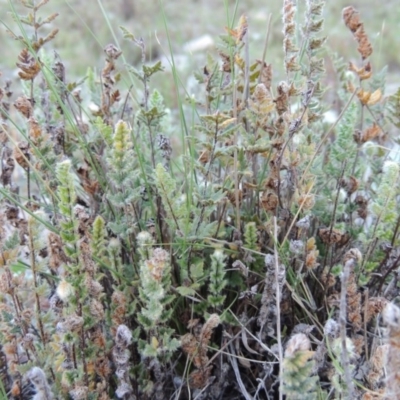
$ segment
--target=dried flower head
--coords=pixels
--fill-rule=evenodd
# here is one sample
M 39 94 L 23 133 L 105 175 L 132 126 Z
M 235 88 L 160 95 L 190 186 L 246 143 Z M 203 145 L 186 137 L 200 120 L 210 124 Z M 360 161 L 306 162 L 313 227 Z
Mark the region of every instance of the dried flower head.
M 104 51 L 108 59 L 117 60 L 119 57 L 122 53 L 114 44 L 108 44 L 104 49 Z
M 400 308 L 398 307 L 394 304 L 390 302 L 385 307 L 382 314 L 384 320 L 387 325 L 395 329 L 400 331 Z
M 313 194 L 307 193 L 309 194 L 303 194 L 298 197 L 297 202 L 300 207 L 304 210 L 309 210 L 313 208 L 315 204 L 315 195 Z
M 52 400 L 53 396 L 51 392 L 50 387 L 48 384 L 46 376 L 44 372 L 40 367 L 34 367 L 28 372 L 27 377 L 33 385 L 36 391 L 36 395 L 34 396 L 32 400 Z
M 26 97 L 27 96 L 21 96 L 23 97 L 18 97 L 14 103 L 14 107 L 24 116 L 28 119 L 32 116 L 33 112 L 33 108 L 31 100 Z
M 119 346 L 125 348 L 129 346 L 132 340 L 132 334 L 128 327 L 124 325 L 119 325 L 117 329 L 115 341 L 118 347 Z
M 301 240 L 291 240 L 289 246 L 290 251 L 296 255 L 297 255 L 301 254 L 304 250 L 305 246 L 304 247 L 304 242 Z
M 216 314 L 211 314 L 206 322 L 203 326 L 202 330 L 201 331 L 201 342 L 204 344 L 208 344 L 212 334 L 212 332 L 220 323 L 220 317 Z
M 168 260 L 169 256 L 168 252 L 161 248 L 156 248 L 153 252 L 153 256 L 148 260 L 144 261 L 147 266 L 153 279 L 160 282 L 164 274 L 165 269 L 167 260 Z
M 351 249 L 345 253 L 343 260 L 344 264 L 345 263 L 350 260 L 354 260 L 356 262 L 361 262 L 362 258 L 362 254 L 360 250 L 356 248 L 353 248 Z
M 152 236 L 149 232 L 145 231 L 141 231 L 136 237 L 137 241 L 139 247 L 151 246 L 154 244 L 154 240 Z
M 319 235 L 322 241 L 327 244 L 333 244 L 338 243 L 341 241 L 344 234 L 337 229 L 333 228 L 334 229 L 324 228 L 320 228 L 318 232 Z
M 14 148 L 14 158 L 17 163 L 23 168 L 25 169 L 25 170 L 29 168 L 30 165 L 29 160 L 30 162 L 30 154 L 29 143 L 27 142 L 19 142 L 17 147 Z
M 306 351 L 310 349 L 311 345 L 310 341 L 307 336 L 303 333 L 297 333 L 290 338 L 287 344 L 285 352 L 285 357 L 289 357 L 293 356 L 296 352 L 301 351 Z
M 90 306 L 90 313 L 95 319 L 99 321 L 103 319 L 105 314 L 104 309 L 104 308 L 101 302 L 93 298 L 91 301 Z
M 72 399 L 75 400 L 86 400 L 89 391 L 88 387 L 84 386 L 76 386 L 74 389 L 69 391 L 69 393 Z
M 328 336 L 331 338 L 337 338 L 339 334 L 340 325 L 334 320 L 330 318 L 330 319 L 327 320 L 324 327 L 324 335 Z
M 56 292 L 60 300 L 65 301 L 67 301 L 70 296 L 74 294 L 74 289 L 72 285 L 67 281 L 64 278 L 63 281 L 62 279 L 57 287 Z
M 31 56 L 28 49 L 24 48 L 18 56 L 19 62 L 15 64 L 20 68 L 19 77 L 24 80 L 33 80 L 39 73 L 41 68 L 39 63 L 36 62 L 35 57 Z

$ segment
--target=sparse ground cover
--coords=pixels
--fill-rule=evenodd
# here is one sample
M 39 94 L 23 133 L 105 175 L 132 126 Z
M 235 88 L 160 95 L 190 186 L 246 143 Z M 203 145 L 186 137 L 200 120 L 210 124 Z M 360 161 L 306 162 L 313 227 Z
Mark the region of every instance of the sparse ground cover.
M 23 399 L 265 399 L 362 399 L 399 398 L 400 322 L 398 275 L 400 263 L 400 208 L 398 138 L 400 123 L 400 92 L 395 89 L 398 64 L 395 1 L 375 8 L 366 2 L 349 6 L 341 2 L 304 1 L 298 3 L 288 0 L 264 6 L 254 2 L 80 2 L 43 1 L 35 3 L 28 1 L 6 3 L 10 14 L 4 14 L 4 71 L 1 82 L 0 269 L 0 388 L 4 398 Z

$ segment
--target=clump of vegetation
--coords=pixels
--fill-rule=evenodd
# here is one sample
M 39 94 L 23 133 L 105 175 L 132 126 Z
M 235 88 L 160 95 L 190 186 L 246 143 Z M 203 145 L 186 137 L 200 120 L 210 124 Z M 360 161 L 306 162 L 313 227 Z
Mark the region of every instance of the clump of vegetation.
M 393 302 L 398 295 L 400 205 L 399 200 L 399 164 L 394 152 L 400 120 L 400 92 L 385 97 L 385 70 L 375 72 L 371 58 L 373 49 L 360 16 L 352 6 L 343 9 L 343 21 L 355 41 L 360 60 L 347 63 L 335 57 L 337 93 L 326 86 L 324 63 L 328 56 L 323 31 L 323 1 L 307 0 L 305 15 L 299 14 L 293 0 L 283 0 L 283 67 L 286 79 L 276 84 L 272 72 L 281 66 L 265 62 L 268 42 L 260 59 L 250 61 L 247 17 L 231 22 L 220 37 L 217 59 L 209 55 L 206 65 L 194 73 L 204 94 L 199 98 L 177 94 L 179 101 L 178 119 L 167 107 L 159 91 L 151 85 L 154 74 L 164 74 L 161 62 L 147 63 L 145 42 L 122 27 L 123 36 L 142 52 L 141 66 L 123 65 L 121 50 L 111 43 L 104 50 L 104 66 L 99 73 L 90 68 L 81 81 L 70 81 L 64 62 L 47 50 L 57 33 L 57 15 L 41 18 L 47 2 L 24 2 L 28 16 L 17 15 L 11 4 L 18 33 L 8 30 L 21 48 L 18 59 L 19 87 L 5 81 L 1 89 L 0 286 L 1 388 L 5 398 L 21 399 L 262 399 L 266 398 L 355 399 L 397 398 L 399 394 L 398 361 L 400 311 Z M 324 118 L 334 102 L 337 114 L 333 125 Z M 174 72 L 175 86 L 180 87 L 178 75 Z M 384 324 L 378 318 L 383 310 Z

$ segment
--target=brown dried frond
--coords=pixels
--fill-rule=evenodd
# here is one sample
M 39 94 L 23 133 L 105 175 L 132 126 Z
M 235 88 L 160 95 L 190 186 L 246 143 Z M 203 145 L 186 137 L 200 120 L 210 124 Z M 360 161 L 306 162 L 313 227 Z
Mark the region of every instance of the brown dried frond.
M 363 59 L 367 58 L 371 55 L 373 50 L 372 46 L 364 29 L 364 25 L 360 20 L 358 12 L 354 7 L 350 6 L 343 9 L 342 14 L 345 25 L 350 29 L 359 45 L 357 50 L 361 55 Z
M 347 6 L 349 7 L 345 7 L 342 11 L 342 16 L 346 26 L 347 26 L 350 30 L 353 34 L 359 27 L 362 24 L 360 20 L 358 11 L 353 7 L 351 6 Z
M 58 82 L 63 83 L 65 83 L 65 65 L 60 61 L 56 61 L 53 67 L 52 68 L 54 74 L 58 81 Z
M 346 289 L 347 295 L 347 318 L 351 325 L 354 333 L 362 329 L 362 318 L 361 295 L 357 284 L 357 280 L 354 268 L 350 267 L 348 281 Z M 351 262 L 353 266 L 354 261 L 360 262 L 362 258 L 361 253 L 358 249 L 354 248 L 349 250 L 343 257 L 343 261 L 345 265 L 350 265 L 347 263 Z
M 288 23 L 284 25 L 283 34 L 284 32 L 284 37 L 287 38 L 290 36 L 293 36 L 295 33 L 295 29 L 296 25 L 293 23 Z
M 5 187 L 9 185 L 11 185 L 12 176 L 15 166 L 15 161 L 13 157 L 13 152 L 9 147 L 5 147 L 3 151 L 3 162 L 1 171 L 1 175 L 0 179 L 3 186 Z
M 93 298 L 90 303 L 90 313 L 99 323 L 102 319 L 103 320 L 105 313 L 104 308 L 101 302 L 94 298 Z
M 40 126 L 37 120 L 32 116 L 31 116 L 28 121 L 29 127 L 29 135 L 32 140 L 34 144 L 37 144 L 38 140 L 42 135 L 42 131 Z
M 13 155 L 15 160 L 22 168 L 27 169 L 29 168 L 30 164 L 29 162 L 30 158 L 30 152 L 29 143 L 24 141 L 18 143 L 17 147 L 14 148 Z
M 358 76 L 360 80 L 365 80 L 369 79 L 372 75 L 372 67 L 370 61 L 360 68 L 358 68 L 354 63 L 350 62 L 349 65 L 349 70 L 355 72 Z
M 243 198 L 243 190 L 239 189 L 236 197 L 236 191 L 228 191 L 226 192 L 226 196 L 231 203 L 236 207 L 236 199 L 238 200 L 239 206 L 241 205 Z
M 32 43 L 32 46 L 35 51 L 38 52 L 42 46 L 53 39 L 58 34 L 59 30 L 60 29 L 53 29 L 47 36 L 43 38 L 39 38 L 38 41 Z
M 37 11 L 51 0 L 42 0 L 38 2 L 33 8 L 33 10 L 36 12 Z
M 277 118 L 274 124 L 275 131 L 276 135 L 281 136 L 286 132 L 287 128 L 287 123 L 285 119 L 281 116 L 282 117 Z
M 295 20 L 294 20 L 296 9 L 296 7 L 294 5 L 293 0 L 284 0 L 283 13 L 283 23 L 286 25 L 290 24 L 294 24 Z
M 212 366 L 208 365 L 209 359 L 207 355 L 208 346 L 210 341 L 213 330 L 220 324 L 220 317 L 216 314 L 212 314 L 203 326 L 199 324 L 197 319 L 189 321 L 188 327 L 193 329 L 193 334 L 191 333 L 185 334 L 181 339 L 181 345 L 183 350 L 191 359 L 196 369 L 190 375 L 190 385 L 194 388 L 203 388 L 211 374 Z
M 207 349 L 208 341 L 201 342 L 201 335 L 210 337 L 212 331 L 219 323 L 219 315 L 213 314 L 202 328 L 201 331 L 196 336 L 190 333 L 188 333 L 181 338 L 181 343 L 182 349 L 190 358 L 196 368 L 190 375 L 190 386 L 196 388 L 201 388 L 205 386 L 211 374 L 212 366 L 206 366 L 209 360 L 207 356 Z M 208 322 L 210 323 L 208 327 L 205 328 Z
M 35 23 L 34 28 L 37 30 L 43 26 L 44 25 L 49 24 L 55 20 L 59 15 L 59 13 L 54 13 L 50 15 L 47 18 L 43 19 L 40 23 L 38 22 Z M 47 2 L 49 0 L 45 1 Z
M 285 54 L 286 53 L 297 53 L 299 50 L 299 48 L 294 44 L 292 39 L 290 38 L 292 37 L 285 37 L 284 40 L 283 45 Z
M 181 346 L 183 351 L 191 357 L 192 357 L 196 354 L 198 346 L 198 342 L 194 335 L 190 333 L 188 333 L 181 337 Z M 197 364 L 196 367 L 198 367 Z
M 305 193 L 297 197 L 297 204 L 304 210 L 309 210 L 313 208 L 315 204 L 315 195 L 310 193 Z
M 252 96 L 249 100 L 249 107 L 253 112 L 262 116 L 263 121 L 261 124 L 265 123 L 268 117 L 268 114 L 274 110 L 275 106 L 274 102 L 270 93 L 263 83 L 261 83 L 256 85 L 255 89 Z
M 348 297 L 348 307 L 347 305 L 348 316 L 347 318 L 349 323 L 350 323 L 353 330 L 357 332 L 357 331 L 361 330 L 362 326 L 361 305 L 361 294 L 357 293 L 359 294 L 355 294 Z
M 306 247 L 306 268 L 310 270 L 316 268 L 320 264 L 316 261 L 318 261 L 319 253 L 316 246 L 316 241 L 314 237 L 312 237 L 307 240 Z
M 94 216 L 89 214 L 84 207 L 78 206 L 74 209 L 74 213 L 76 217 L 79 222 L 78 229 L 79 234 L 83 237 L 88 238 L 91 236 L 90 233 L 92 225 L 94 221 Z M 86 252 L 86 247 L 88 247 L 87 242 L 86 244 L 85 250 Z M 89 253 L 90 255 L 90 250 L 87 250 Z
M 368 298 L 368 300 L 366 304 L 364 304 L 364 308 L 365 321 L 367 323 L 371 321 L 371 319 L 380 314 L 388 303 L 388 300 L 382 297 L 370 297 L 372 298 Z
M 358 47 L 357 49 L 358 51 L 361 55 L 363 60 L 367 59 L 371 54 L 372 54 L 373 50 L 372 46 L 366 33 L 363 25 L 361 25 L 354 34 L 355 37 L 358 43 Z
M 348 178 L 342 178 L 339 183 L 342 188 L 343 186 L 346 190 L 348 196 L 349 196 L 358 190 L 359 186 L 359 182 L 358 181 L 355 177 L 351 176 Z
M 112 105 L 119 101 L 120 101 L 120 94 L 119 90 L 116 90 L 112 92 L 110 98 L 110 105 Z
M 110 375 L 112 371 L 111 367 L 110 362 L 107 358 L 103 357 L 96 359 L 95 368 L 95 370 L 98 375 L 104 379 L 108 378 Z M 104 341 L 104 345 L 99 348 L 104 348 L 106 344 L 106 341 Z
M 151 275 L 154 280 L 160 282 L 164 275 L 166 266 L 169 259 L 169 253 L 163 249 L 158 247 L 153 250 L 153 254 L 150 259 L 145 261 L 145 263 L 150 272 Z
M 236 39 L 237 43 L 241 42 L 246 34 L 248 30 L 248 24 L 247 17 L 246 15 L 242 15 L 239 20 L 239 24 L 237 30 L 237 34 L 238 34 Z
M 205 387 L 209 378 L 210 377 L 213 366 L 211 364 L 211 366 L 193 371 L 190 375 L 189 378 L 190 387 L 200 389 L 204 388 Z
M 329 273 L 328 274 L 328 270 L 324 270 L 321 275 L 321 281 L 325 288 L 326 289 L 330 288 L 336 285 L 336 278 L 333 274 Z
M 278 85 L 277 89 L 278 95 L 274 101 L 276 105 L 276 109 L 279 115 L 281 115 L 289 109 L 288 95 L 287 93 L 289 88 L 286 82 L 282 82 Z
M 127 304 L 127 299 L 124 293 L 120 291 L 114 291 L 111 297 L 112 308 L 113 312 L 111 313 L 112 317 L 112 322 L 113 324 L 111 330 L 113 334 L 115 334 L 117 327 L 125 323 L 127 317 L 126 312 L 127 314 L 127 309 L 126 302 Z
M 88 274 L 85 275 L 84 284 L 85 286 L 88 290 L 89 294 L 95 298 L 99 298 L 101 294 L 102 294 L 104 289 L 101 283 L 94 279 Z
M 200 163 L 205 164 L 209 162 L 211 154 L 210 150 L 207 149 L 203 149 L 200 154 L 198 160 Z
M 69 394 L 73 400 L 86 400 L 89 392 L 89 388 L 86 386 L 75 386 L 75 388 L 69 391 Z
M 203 326 L 201 331 L 200 342 L 201 346 L 208 346 L 213 331 L 220 323 L 220 317 L 216 314 L 211 314 L 206 322 Z
M 80 249 L 80 254 L 84 271 L 88 273 L 89 275 L 93 277 L 95 273 L 97 268 L 95 263 L 92 258 L 91 249 L 89 244 L 84 240 L 82 240 L 79 247 Z M 86 224 L 85 223 L 85 227 L 86 229 Z M 90 228 L 88 227 L 87 227 L 88 230 Z
M 231 59 L 229 55 L 222 52 L 219 52 L 219 54 L 222 60 L 222 71 L 224 72 L 231 73 L 231 68 L 232 64 L 231 63 Z
M 16 63 L 17 67 L 22 70 L 18 74 L 21 79 L 26 80 L 33 80 L 37 76 L 41 69 L 40 65 L 38 64 L 33 56 L 31 56 L 28 49 L 24 48 L 21 52 L 18 57 L 19 62 Z
M 63 332 L 79 332 L 82 327 L 84 323 L 84 318 L 76 314 L 72 314 L 65 318 L 64 322 L 59 322 L 57 326 L 57 328 L 61 330 Z
M 322 47 L 322 46 L 325 42 L 327 38 L 328 37 L 323 37 L 321 38 L 315 38 L 310 40 L 309 46 L 310 50 L 316 50 Z
M 329 244 L 333 244 L 338 243 L 340 242 L 344 234 L 337 229 L 333 228 L 334 229 L 326 228 L 320 228 L 318 232 L 319 235 L 323 243 Z
M 346 263 L 350 260 L 354 260 L 356 262 L 361 262 L 362 258 L 362 254 L 360 250 L 356 248 L 353 248 L 348 251 L 347 251 L 343 257 L 343 262 Z
M 262 195 L 260 200 L 261 206 L 264 210 L 274 212 L 277 208 L 279 204 L 278 196 L 273 192 L 268 190 L 264 191 Z
M 99 187 L 99 183 L 96 179 L 91 179 L 89 175 L 89 170 L 88 166 L 85 164 L 80 167 L 76 171 L 81 180 L 83 189 L 90 195 L 92 196 L 98 191 Z
M 362 132 L 358 131 L 355 132 L 353 136 L 356 143 L 358 144 L 362 144 L 368 141 L 373 140 L 378 137 L 379 137 L 380 133 L 382 132 L 379 126 L 375 123 L 372 124 L 372 125 Z
M 360 356 L 364 351 L 365 347 L 365 340 L 364 335 L 360 334 L 354 334 L 351 338 L 351 340 L 354 346 L 354 350 L 356 354 Z
M 376 348 L 373 352 L 369 361 L 370 370 L 367 376 L 367 381 L 371 384 L 372 388 L 376 389 L 384 375 L 386 361 L 388 356 L 389 346 L 388 344 L 384 344 L 376 347 Z
M 102 73 L 103 77 L 107 76 L 114 68 L 114 60 L 117 60 L 122 53 L 114 44 L 108 44 L 104 49 L 104 51 L 106 55 L 107 62 L 105 67 L 104 68 Z
M 14 103 L 14 107 L 24 116 L 28 119 L 32 116 L 33 112 L 33 108 L 32 101 L 25 96 L 20 96 L 22 97 L 18 97 Z
M 246 65 L 245 62 L 244 58 L 243 58 L 238 54 L 237 53 L 234 57 L 235 64 L 243 71 L 244 71 Z M 243 87 L 241 87 L 240 89 L 241 93 L 243 91 Z M 238 88 L 239 90 L 239 87 Z
M 355 204 L 359 206 L 358 210 L 357 208 L 357 213 L 360 218 L 365 219 L 367 218 L 368 212 L 368 199 L 360 195 L 359 195 L 354 199 Z
M 19 379 L 15 379 L 17 380 L 14 380 L 10 393 L 13 397 L 14 398 L 20 398 L 22 390 L 21 385 L 21 383 Z
M 269 92 L 271 90 L 272 74 L 272 64 L 267 64 L 265 61 L 257 60 L 256 61 L 260 66 L 261 69 L 259 78 L 260 82 L 260 83 L 264 84 L 264 85 Z
M 63 245 L 60 236 L 52 232 L 50 232 L 48 236 L 48 245 L 49 259 L 48 264 L 51 269 L 55 271 L 61 266 L 59 265 L 66 263 L 68 259 L 63 250 Z
M 225 29 L 231 37 L 232 37 L 236 40 L 236 44 L 238 44 L 243 41 L 244 38 L 247 32 L 248 28 L 247 16 L 246 15 L 242 15 L 239 20 L 238 27 L 234 29 L 232 29 L 225 27 Z
M 371 92 L 361 89 L 360 88 L 357 92 L 357 96 L 363 105 L 374 105 L 378 103 L 380 101 L 382 97 L 382 93 L 380 89 L 378 87 L 378 89 L 371 93 Z
M 346 88 L 350 93 L 354 93 L 357 89 L 353 84 L 352 82 L 348 81 L 346 84 Z
M 300 64 L 298 63 L 298 59 L 297 55 L 293 55 L 292 57 L 286 59 L 285 62 L 285 67 L 286 71 L 291 72 L 295 72 L 300 70 L 301 68 Z

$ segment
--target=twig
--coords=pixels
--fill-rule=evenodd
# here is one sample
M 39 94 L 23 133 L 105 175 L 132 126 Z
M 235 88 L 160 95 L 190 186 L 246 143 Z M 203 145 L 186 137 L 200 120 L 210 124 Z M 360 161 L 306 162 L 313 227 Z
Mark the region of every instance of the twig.
M 254 398 L 248 393 L 244 384 L 241 378 L 241 377 L 237 362 L 237 359 L 231 355 L 230 354 L 229 358 L 236 377 L 238 383 L 241 390 L 241 393 L 246 400 L 254 400 Z M 233 344 L 230 344 L 230 350 L 233 355 L 235 353 Z
M 279 400 L 283 400 L 283 354 L 281 332 L 280 305 L 280 299 L 281 297 L 279 281 L 279 264 L 277 246 L 277 221 L 275 215 L 273 219 L 274 223 L 274 245 L 275 267 L 275 274 L 276 296 L 276 307 L 277 329 L 277 340 L 279 359 Z
M 350 399 L 354 398 L 354 385 L 352 379 L 350 368 L 349 356 L 347 346 L 346 326 L 347 318 L 347 303 L 346 299 L 348 282 L 351 268 L 354 266 L 354 259 L 350 259 L 345 263 L 341 279 L 340 313 L 339 321 L 340 329 L 340 334 L 342 346 L 341 353 L 341 362 L 343 367 L 344 373 L 344 379 L 346 383 L 347 387 L 347 396 L 346 398 Z

